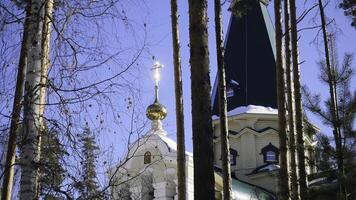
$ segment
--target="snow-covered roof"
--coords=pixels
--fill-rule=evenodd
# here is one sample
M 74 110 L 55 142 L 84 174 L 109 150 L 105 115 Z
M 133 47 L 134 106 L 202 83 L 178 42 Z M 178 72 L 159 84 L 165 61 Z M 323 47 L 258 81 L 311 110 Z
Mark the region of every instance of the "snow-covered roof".
M 166 144 L 169 148 L 175 152 L 177 152 L 177 143 L 175 141 L 168 137 L 163 135 L 158 135 L 165 144 L 166 142 Z M 192 156 L 194 155 L 190 152 L 186 151 L 185 153 L 187 154 L 185 155 Z
M 247 106 L 241 106 L 234 109 L 228 112 L 228 116 L 233 116 L 243 114 L 278 114 L 278 109 L 273 108 L 269 107 L 260 106 L 256 105 L 249 105 Z M 213 120 L 219 119 L 219 117 L 215 115 L 212 116 Z
M 280 169 L 280 166 L 277 164 L 272 163 L 268 163 L 266 164 L 265 164 L 261 166 L 260 166 L 255 169 L 250 173 L 247 175 L 252 175 L 261 173 L 266 172 L 272 172 Z

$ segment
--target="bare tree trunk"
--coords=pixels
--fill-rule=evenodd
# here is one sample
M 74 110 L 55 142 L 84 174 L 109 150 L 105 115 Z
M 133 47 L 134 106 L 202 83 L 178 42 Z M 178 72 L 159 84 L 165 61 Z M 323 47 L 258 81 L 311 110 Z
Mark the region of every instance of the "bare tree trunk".
M 227 200 L 231 199 L 231 181 L 230 158 L 230 146 L 228 136 L 228 129 L 227 108 L 226 85 L 225 73 L 224 58 L 224 52 L 223 35 L 221 13 L 221 0 L 215 0 L 214 4 L 215 18 L 215 26 L 216 42 L 217 56 L 218 72 L 219 104 L 220 130 L 221 152 L 222 163 L 223 185 L 223 199 Z
M 30 45 L 28 50 L 27 71 L 25 85 L 24 117 L 23 124 L 24 128 L 23 133 L 21 154 L 22 154 L 21 167 L 20 200 L 35 199 L 37 190 L 38 180 L 38 168 L 39 154 L 38 150 L 40 118 L 40 94 L 39 90 L 41 75 L 42 45 L 42 36 L 44 16 L 44 0 L 33 0 L 31 3 L 30 21 L 28 34 Z
M 28 39 L 29 24 L 30 22 L 29 18 L 30 14 L 30 4 L 28 4 L 26 10 L 26 16 L 24 24 L 23 36 L 21 46 L 20 57 L 19 59 L 18 70 L 16 86 L 11 121 L 9 136 L 8 141 L 6 157 L 4 172 L 5 172 L 2 186 L 3 186 L 2 192 L 1 199 L 6 200 L 10 200 L 12 191 L 14 175 L 14 168 L 16 156 L 16 148 L 17 136 L 20 114 L 22 106 L 21 103 L 23 95 L 24 89 L 24 80 L 26 76 L 27 49 L 29 44 Z
M 41 46 L 42 50 L 41 71 L 41 75 L 39 89 L 40 89 L 39 93 L 39 99 L 40 97 L 39 104 L 39 121 L 38 150 L 38 154 L 42 153 L 41 152 L 42 142 L 42 136 L 45 130 L 44 115 L 45 107 L 46 99 L 45 101 L 46 93 L 46 87 L 48 76 L 48 72 L 50 65 L 50 61 L 49 57 L 50 53 L 51 26 L 51 22 L 53 6 L 53 0 L 46 0 L 45 5 L 45 10 L 42 35 L 42 42 Z M 40 195 L 39 193 L 40 183 L 38 183 L 36 194 L 36 195 Z M 38 199 L 38 196 L 36 196 L 36 199 Z
M 291 188 L 290 195 L 292 200 L 298 200 L 299 198 L 296 167 L 296 155 L 295 138 L 295 134 L 294 101 L 293 88 L 291 64 L 291 58 L 290 35 L 290 25 L 289 4 L 289 0 L 284 0 L 284 8 L 285 30 L 286 32 L 284 37 L 285 41 L 285 47 L 286 71 L 288 98 L 288 115 L 289 137 L 289 144 L 290 166 L 290 184 Z
M 342 137 L 340 129 L 340 121 L 338 112 L 337 97 L 335 78 L 335 73 L 331 66 L 330 57 L 329 45 L 326 21 L 325 16 L 323 4 L 322 0 L 318 0 L 320 13 L 322 30 L 324 43 L 325 57 L 326 64 L 329 81 L 328 80 L 329 87 L 330 99 L 333 128 L 333 133 L 335 141 L 337 164 L 340 178 L 340 199 L 346 199 L 346 195 L 347 193 L 346 188 L 344 182 L 345 175 L 344 171 L 343 156 Z
M 301 200 L 308 199 L 308 192 L 306 175 L 305 164 L 305 155 L 303 135 L 303 124 L 302 101 L 301 97 L 300 70 L 299 64 L 298 35 L 297 30 L 296 9 L 295 0 L 290 0 L 290 6 L 289 4 L 290 9 L 291 23 L 291 32 L 292 54 L 293 76 L 294 84 L 294 88 L 296 119 L 296 128 L 297 142 L 296 140 L 297 148 L 298 166 L 299 178 L 300 196 Z
M 44 121 L 43 113 L 44 115 L 45 106 L 46 100 L 45 102 L 46 92 L 46 87 L 48 75 L 48 71 L 50 66 L 50 61 L 49 57 L 51 33 L 51 23 L 53 4 L 53 0 L 46 0 L 45 9 L 45 16 L 43 25 L 42 40 L 42 48 L 43 54 L 42 52 L 41 69 L 40 91 L 40 119 L 41 131 L 43 131 L 44 127 Z
M 276 68 L 278 105 L 278 110 L 279 132 L 279 142 L 280 160 L 279 164 L 280 164 L 278 187 L 278 193 L 277 195 L 279 200 L 288 200 L 289 196 L 288 177 L 287 149 L 287 136 L 286 109 L 285 102 L 286 104 L 285 93 L 285 83 L 283 63 L 282 56 L 282 37 L 281 0 L 275 0 L 274 3 L 275 18 L 276 38 Z
M 172 35 L 173 49 L 174 71 L 175 86 L 176 114 L 177 138 L 177 167 L 178 189 L 178 200 L 186 200 L 186 173 L 185 145 L 184 122 L 183 92 L 182 85 L 181 57 L 180 54 L 179 30 L 178 27 L 178 15 L 177 0 L 171 0 L 171 13 Z
M 211 114 L 211 99 L 210 95 L 211 87 L 210 83 L 209 66 L 208 34 L 207 25 L 208 20 L 207 13 L 207 0 L 189 0 L 189 22 L 190 48 L 191 82 L 192 115 L 193 143 L 194 176 L 194 193 L 195 199 L 208 200 L 214 199 L 214 181 L 213 158 L 213 134 Z

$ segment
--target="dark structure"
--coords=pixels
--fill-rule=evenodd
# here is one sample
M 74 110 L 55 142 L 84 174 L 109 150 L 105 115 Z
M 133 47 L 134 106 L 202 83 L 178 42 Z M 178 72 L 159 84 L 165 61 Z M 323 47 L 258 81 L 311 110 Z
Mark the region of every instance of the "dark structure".
M 239 18 L 232 14 L 225 43 L 225 58 L 224 58 L 226 70 L 227 95 L 228 99 L 228 111 L 240 106 L 255 105 L 277 108 L 276 74 L 275 53 L 275 33 L 273 25 L 267 10 L 267 4 L 260 0 L 253 0 L 246 12 L 246 14 Z M 213 115 L 219 115 L 218 106 L 218 101 L 217 86 L 218 82 L 216 77 L 214 85 L 212 97 L 212 103 Z

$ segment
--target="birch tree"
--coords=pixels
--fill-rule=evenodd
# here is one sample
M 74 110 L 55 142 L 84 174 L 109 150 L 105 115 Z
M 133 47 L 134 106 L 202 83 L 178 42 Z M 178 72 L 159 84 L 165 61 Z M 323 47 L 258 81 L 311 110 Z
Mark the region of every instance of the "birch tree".
M 176 113 L 177 140 L 177 166 L 178 188 L 178 200 L 186 200 L 186 172 L 185 168 L 186 164 L 185 153 L 185 144 L 184 121 L 184 114 L 182 80 L 181 60 L 180 47 L 179 37 L 178 18 L 178 11 L 177 0 L 171 0 L 171 15 L 172 33 L 173 51 L 174 71 L 175 91 Z
M 194 172 L 194 198 L 199 199 L 210 200 L 214 199 L 214 180 L 213 157 L 213 133 L 211 113 L 211 99 L 210 95 L 211 87 L 210 83 L 209 66 L 208 34 L 207 25 L 208 20 L 207 13 L 207 0 L 189 0 L 189 28 L 190 50 L 191 87 L 192 110 L 193 148 Z
M 42 36 L 45 10 L 44 9 L 45 0 L 34 0 L 30 3 L 31 5 L 29 19 L 30 20 L 29 27 L 28 38 L 30 46 L 29 45 L 27 60 L 27 68 L 25 85 L 24 116 L 21 155 L 21 170 L 20 199 L 37 199 L 38 175 L 38 163 L 40 156 L 39 148 L 38 150 L 40 134 L 39 136 L 39 113 L 40 97 L 39 88 L 41 76 L 42 44 Z
M 48 3 L 51 0 L 43 0 L 40 8 L 36 8 L 40 13 L 41 17 L 27 15 L 31 17 L 31 33 L 27 27 L 23 32 L 29 35 L 36 31 L 36 45 L 40 44 L 41 53 L 35 52 L 32 63 L 41 64 L 40 73 L 27 70 L 28 74 L 32 73 L 30 80 L 41 80 L 33 84 L 27 83 L 34 88 L 27 87 L 25 95 L 27 108 L 36 106 L 36 112 L 27 109 L 24 123 L 37 123 L 32 126 L 37 129 L 35 134 L 31 133 L 31 137 L 36 135 L 35 145 L 29 144 L 28 129 L 23 135 L 23 144 L 18 147 L 28 146 L 20 152 L 24 159 L 15 162 L 15 153 L 11 166 L 24 163 L 29 161 L 24 152 L 30 146 L 37 149 L 33 152 L 40 152 L 40 134 L 45 121 L 50 128 L 56 127 L 60 135 L 71 155 L 66 157 L 69 161 L 77 159 L 76 150 L 77 152 L 75 129 L 79 129 L 77 123 L 82 120 L 79 115 L 83 115 L 82 111 L 91 107 L 91 103 L 96 102 L 107 109 L 111 100 L 108 93 L 121 92 L 127 87 L 132 90 L 133 86 L 127 80 L 129 69 L 139 65 L 138 59 L 146 47 L 144 34 L 141 45 L 139 36 L 135 35 L 136 44 L 130 44 L 130 50 L 124 49 L 117 43 L 118 37 L 109 38 L 112 46 L 104 45 L 102 38 L 107 39 L 106 35 L 101 30 L 108 27 L 103 25 L 110 20 L 122 23 L 122 27 L 132 30 L 128 19 L 119 1 L 80 1 L 80 3 L 72 1 L 63 1 L 55 4 L 55 12 L 52 18 L 51 13 L 46 14 L 44 2 Z M 15 23 L 20 22 L 23 17 L 23 6 L 14 9 L 10 7 L 20 2 L 31 7 L 32 1 L 10 1 L 0 4 L 0 9 L 12 17 L 0 22 L 1 28 L 6 23 L 6 28 L 13 29 Z M 99 67 L 104 67 L 110 71 L 111 67 L 113 73 L 108 73 L 106 77 L 102 76 L 98 79 L 87 79 L 88 74 L 94 74 Z M 71 177 L 67 175 L 66 180 L 67 186 L 62 192 L 67 198 L 71 197 L 70 187 L 75 181 L 71 182 Z M 10 35 L 6 38 L 15 38 L 7 42 L 15 47 L 19 42 L 15 36 Z M 2 132 L 7 132 L 6 119 L 1 118 L 1 123 Z M 41 163 L 35 162 L 31 169 L 36 171 Z M 51 64 L 48 60 L 49 45 L 51 41 Z M 45 25 L 49 28 L 52 23 L 53 30 L 46 31 Z M 118 83 L 123 76 L 126 82 Z M 31 91 L 36 95 L 27 98 Z M 52 33 L 52 39 L 46 39 L 50 33 Z M 35 44 L 31 43 L 31 50 L 35 49 Z M 89 26 L 94 31 L 86 32 Z M 2 107 L 0 111 L 2 116 L 5 112 Z M 98 124 L 103 124 L 102 120 L 98 119 Z M 51 65 L 55 66 L 49 71 L 48 69 Z M 116 114 L 117 109 L 110 108 Z M 51 115 L 45 117 L 45 113 L 51 113 Z M 31 100 L 37 100 L 33 105 Z M 24 185 L 34 183 L 24 182 Z M 12 152 L 16 153 L 16 146 Z M 65 163 L 67 168 L 72 167 Z M 121 55 L 126 55 L 122 60 Z M 14 139 L 14 143 L 18 141 L 22 141 Z M 10 173 L 3 173 L 7 176 Z M 18 123 L 22 123 L 21 118 Z M 27 164 L 23 166 L 29 168 Z M 11 192 L 6 192 L 10 196 Z M 16 19 L 12 22 L 11 18 Z M 10 27 L 9 22 L 13 23 Z M 16 30 L 20 29 L 15 26 Z M 47 69 L 42 68 L 44 65 Z
M 4 171 L 4 177 L 2 185 L 2 190 L 1 199 L 10 200 L 11 198 L 13 184 L 14 174 L 15 169 L 14 168 L 16 156 L 16 144 L 18 136 L 20 114 L 22 109 L 22 101 L 24 89 L 24 84 L 26 73 L 27 54 L 27 50 L 29 46 L 28 34 L 30 22 L 30 4 L 28 4 L 26 10 L 26 15 L 23 27 L 23 33 L 21 45 L 20 55 L 18 67 L 16 86 L 11 117 L 11 121 L 9 135 L 8 139 L 5 164 Z

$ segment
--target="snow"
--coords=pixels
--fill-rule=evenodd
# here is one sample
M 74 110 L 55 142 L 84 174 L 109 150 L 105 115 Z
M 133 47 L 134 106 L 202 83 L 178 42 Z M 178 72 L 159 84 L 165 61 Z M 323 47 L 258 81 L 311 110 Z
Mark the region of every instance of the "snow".
M 246 106 L 241 106 L 234 109 L 228 112 L 228 116 L 233 116 L 241 114 L 246 114 L 244 113 L 251 114 L 278 114 L 278 109 L 273 109 L 275 108 L 261 106 L 253 105 L 250 105 Z M 218 116 L 214 115 L 213 118 L 213 120 L 215 120 L 219 118 Z
M 273 171 L 280 168 L 280 166 L 275 164 L 270 164 L 272 165 L 268 165 L 258 170 L 259 171 L 265 171 L 263 170 Z
M 239 83 L 238 82 L 234 80 L 230 80 L 231 85 L 232 84 L 236 84 L 235 85 L 239 86 Z
M 175 141 L 168 137 L 163 135 L 159 135 L 159 136 L 162 140 L 162 141 L 166 143 L 169 148 L 174 151 L 177 152 L 177 143 Z M 186 151 L 186 155 L 191 156 L 192 156 L 194 155 L 190 152 Z

